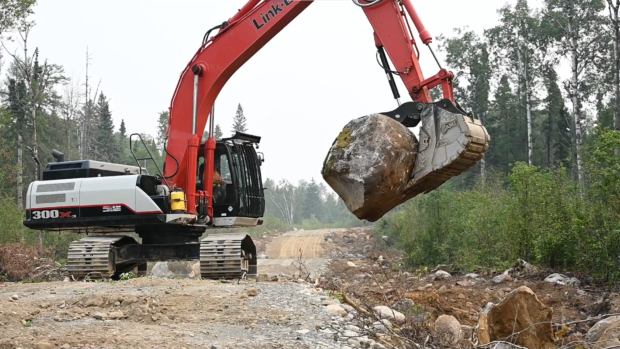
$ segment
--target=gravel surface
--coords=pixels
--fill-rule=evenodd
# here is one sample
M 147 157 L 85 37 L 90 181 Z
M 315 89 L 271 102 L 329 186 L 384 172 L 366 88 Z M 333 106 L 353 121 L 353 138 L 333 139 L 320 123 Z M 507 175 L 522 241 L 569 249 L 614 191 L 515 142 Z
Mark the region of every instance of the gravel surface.
M 0 288 L 0 348 L 225 348 L 350 348 L 347 338 L 334 341 L 334 332 L 326 328 L 335 325 L 344 331 L 351 315 L 343 316 L 330 313 L 324 303 L 339 303 L 311 284 L 290 282 L 260 282 L 222 283 L 217 281 L 142 278 L 117 282 L 58 282 L 34 284 L 15 284 Z

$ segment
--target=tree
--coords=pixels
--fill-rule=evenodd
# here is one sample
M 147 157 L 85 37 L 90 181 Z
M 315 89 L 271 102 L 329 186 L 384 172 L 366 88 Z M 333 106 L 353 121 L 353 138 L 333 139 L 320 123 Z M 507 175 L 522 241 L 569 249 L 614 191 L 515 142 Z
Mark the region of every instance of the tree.
M 238 104 L 238 106 L 235 117 L 234 116 L 233 122 L 232 135 L 236 132 L 246 132 L 247 130 L 247 121 L 242 108 L 241 104 Z
M 12 30 L 22 21 L 34 13 L 32 9 L 36 3 L 36 0 L 0 0 L 0 35 Z
M 0 0 L 0 42 L 3 38 L 5 33 L 10 32 L 17 28 L 22 23 L 33 13 L 33 8 L 36 3 L 36 0 Z M 0 52 L 0 68 L 2 68 L 2 52 Z M 9 36 L 8 40 L 13 40 Z
M 84 91 L 83 95 L 84 101 L 80 115 L 79 126 L 79 153 L 82 159 L 90 158 L 93 148 L 90 142 L 95 138 L 96 126 L 96 118 L 94 117 L 95 103 L 98 97 L 99 87 L 100 82 L 92 95 L 92 86 L 90 82 L 89 70 L 91 58 L 87 47 L 86 56 L 86 62 Z
M 214 132 L 214 138 L 217 140 L 221 140 L 223 136 L 223 134 L 219 125 L 220 124 L 216 124 Z
M 619 16 L 620 4 L 620 0 L 607 0 L 609 12 L 609 19 L 611 23 L 611 29 L 613 37 L 613 74 L 614 82 L 613 80 L 615 94 L 614 103 L 614 109 L 615 113 L 614 122 L 614 128 L 616 131 L 620 131 L 620 20 Z
M 323 200 L 321 196 L 321 189 L 319 185 L 318 185 L 313 178 L 305 190 L 305 194 L 303 204 L 303 212 L 302 217 L 305 219 L 313 219 L 322 220 L 324 212 L 323 211 Z
M 272 203 L 276 207 L 279 214 L 289 226 L 293 226 L 296 212 L 296 194 L 298 190 L 293 184 L 286 180 L 282 180 L 276 185 L 271 185 L 270 189 L 265 191 L 267 201 Z
M 166 132 L 168 128 L 169 118 L 169 111 L 163 111 L 159 113 L 157 129 L 157 147 L 162 153 L 164 150 L 166 138 Z
M 574 123 L 574 156 L 579 184 L 581 189 L 581 197 L 583 197 L 584 176 L 582 158 L 582 123 L 585 118 L 583 114 L 583 104 L 588 91 L 596 82 L 585 77 L 591 74 L 601 63 L 602 58 L 600 54 L 607 38 L 602 34 L 604 19 L 600 14 L 604 7 L 603 0 L 545 0 L 545 14 L 549 21 L 555 24 L 554 28 L 558 31 L 556 35 L 558 50 L 559 54 L 568 58 L 570 65 L 571 75 L 564 85 L 572 104 L 572 111 Z
M 518 0 L 514 8 L 508 5 L 504 6 L 499 10 L 500 16 L 500 25 L 486 31 L 494 54 L 497 59 L 498 68 L 503 67 L 515 78 L 519 93 L 519 102 L 523 101 L 525 109 L 525 115 L 527 134 L 527 156 L 528 164 L 533 165 L 534 154 L 533 129 L 533 112 L 535 95 L 538 85 L 542 81 L 540 77 L 543 69 L 547 64 L 548 58 L 547 51 L 550 41 L 546 31 L 546 27 L 539 16 L 533 13 L 528 4 L 527 0 Z
M 72 145 L 71 141 L 75 135 L 74 132 L 75 123 L 78 117 L 81 104 L 81 98 L 83 97 L 79 89 L 79 80 L 71 81 L 70 84 L 65 85 L 61 107 L 61 115 L 64 123 L 65 141 L 65 160 L 71 160 L 72 149 Z
M 128 164 L 129 157 L 128 148 L 128 142 L 126 126 L 125 127 L 124 119 L 122 119 L 119 127 L 118 138 L 119 161 L 119 163 Z
M 119 156 L 118 144 L 115 140 L 114 131 L 114 126 L 112 116 L 109 105 L 109 102 L 103 92 L 99 96 L 96 107 L 97 123 L 97 128 L 95 148 L 95 153 L 98 160 L 115 163 L 120 161 Z
M 39 116 L 42 116 L 51 111 L 58 108 L 61 104 L 61 98 L 56 92 L 57 85 L 66 82 L 67 78 L 64 75 L 63 69 L 60 65 L 48 63 L 46 59 L 42 65 L 39 61 L 39 49 L 35 49 L 34 54 L 31 56 L 28 51 L 28 40 L 30 31 L 33 25 L 33 22 L 22 21 L 19 26 L 18 33 L 22 42 L 23 58 L 16 53 L 12 53 L 5 49 L 13 59 L 10 75 L 17 80 L 22 80 L 26 86 L 28 111 L 27 123 L 30 130 L 27 140 L 24 134 L 19 144 L 23 141 L 25 145 L 30 151 L 34 160 L 34 164 L 32 171 L 34 179 L 38 179 L 40 172 L 39 148 L 40 148 L 38 137 L 39 128 L 37 124 Z M 22 176 L 23 172 L 17 175 Z
M 22 78 L 18 82 L 13 78 L 9 78 L 8 91 L 8 107 L 9 117 L 8 138 L 16 141 L 17 156 L 16 160 L 17 162 L 16 167 L 17 171 L 16 182 L 16 188 L 17 194 L 16 199 L 18 207 L 22 209 L 24 204 L 23 195 L 23 138 L 27 130 L 28 104 L 26 85 Z
M 571 141 L 570 116 L 564 102 L 557 80 L 557 72 L 553 69 L 549 69 L 545 75 L 545 81 L 547 92 L 547 96 L 544 101 L 546 103 L 547 121 L 546 129 L 547 141 L 547 167 L 553 167 L 559 165 L 568 165 L 565 160 L 570 160 Z
M 523 128 L 524 124 L 520 122 L 518 103 L 518 98 L 514 93 L 511 87 L 509 78 L 506 74 L 500 77 L 499 85 L 495 91 L 493 104 L 487 120 L 486 126 L 489 133 L 494 139 L 494 147 L 490 147 L 485 156 L 490 166 L 495 167 L 502 172 L 507 173 L 510 171 L 509 164 L 519 161 L 523 161 L 527 160 L 527 153 L 523 152 L 524 136 Z

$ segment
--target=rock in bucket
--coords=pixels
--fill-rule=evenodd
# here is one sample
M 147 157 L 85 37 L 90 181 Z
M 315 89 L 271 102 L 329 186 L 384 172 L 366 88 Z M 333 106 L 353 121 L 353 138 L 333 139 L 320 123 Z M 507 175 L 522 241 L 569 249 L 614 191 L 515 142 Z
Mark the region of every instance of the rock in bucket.
M 332 145 L 324 162 L 322 173 L 324 179 L 342 199 L 349 210 L 359 219 L 363 219 L 373 222 L 378 220 L 390 210 L 414 196 L 406 192 L 407 185 L 412 177 L 418 146 L 418 142 L 414 134 L 406 127 L 397 121 L 380 114 L 371 114 L 351 121 L 345 126 Z

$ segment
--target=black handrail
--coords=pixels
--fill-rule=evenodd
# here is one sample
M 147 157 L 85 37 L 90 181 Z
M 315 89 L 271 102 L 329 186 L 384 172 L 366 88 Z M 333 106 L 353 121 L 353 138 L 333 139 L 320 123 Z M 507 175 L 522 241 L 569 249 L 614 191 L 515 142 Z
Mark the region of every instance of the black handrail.
M 164 181 L 169 190 L 170 190 L 170 186 L 167 180 L 163 175 L 162 171 L 159 168 L 152 154 L 144 142 L 144 141 L 139 133 L 133 133 L 135 134 L 131 134 L 129 139 L 130 143 L 130 151 L 132 155 L 136 161 L 140 170 L 141 175 L 142 173 L 142 166 L 140 163 L 141 160 L 152 160 L 159 174 L 159 175 Z M 137 158 L 137 157 L 133 149 L 133 140 L 132 140 L 134 136 L 137 136 L 142 144 L 149 155 L 149 157 L 147 158 Z

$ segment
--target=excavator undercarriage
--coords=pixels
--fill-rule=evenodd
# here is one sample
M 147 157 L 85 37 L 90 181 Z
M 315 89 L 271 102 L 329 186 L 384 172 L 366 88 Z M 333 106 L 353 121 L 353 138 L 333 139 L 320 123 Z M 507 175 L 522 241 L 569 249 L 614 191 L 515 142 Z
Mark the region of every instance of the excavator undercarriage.
M 219 234 L 209 236 L 197 242 L 190 242 L 182 244 L 140 244 L 133 238 L 129 236 L 103 236 L 85 237 L 70 244 L 67 262 L 67 272 L 74 280 L 94 280 L 119 279 L 123 273 L 131 272 L 138 276 L 146 275 L 148 261 L 160 261 L 191 260 L 200 262 L 200 277 L 207 279 L 236 279 L 257 277 L 257 268 L 256 249 L 250 236 L 245 234 Z

